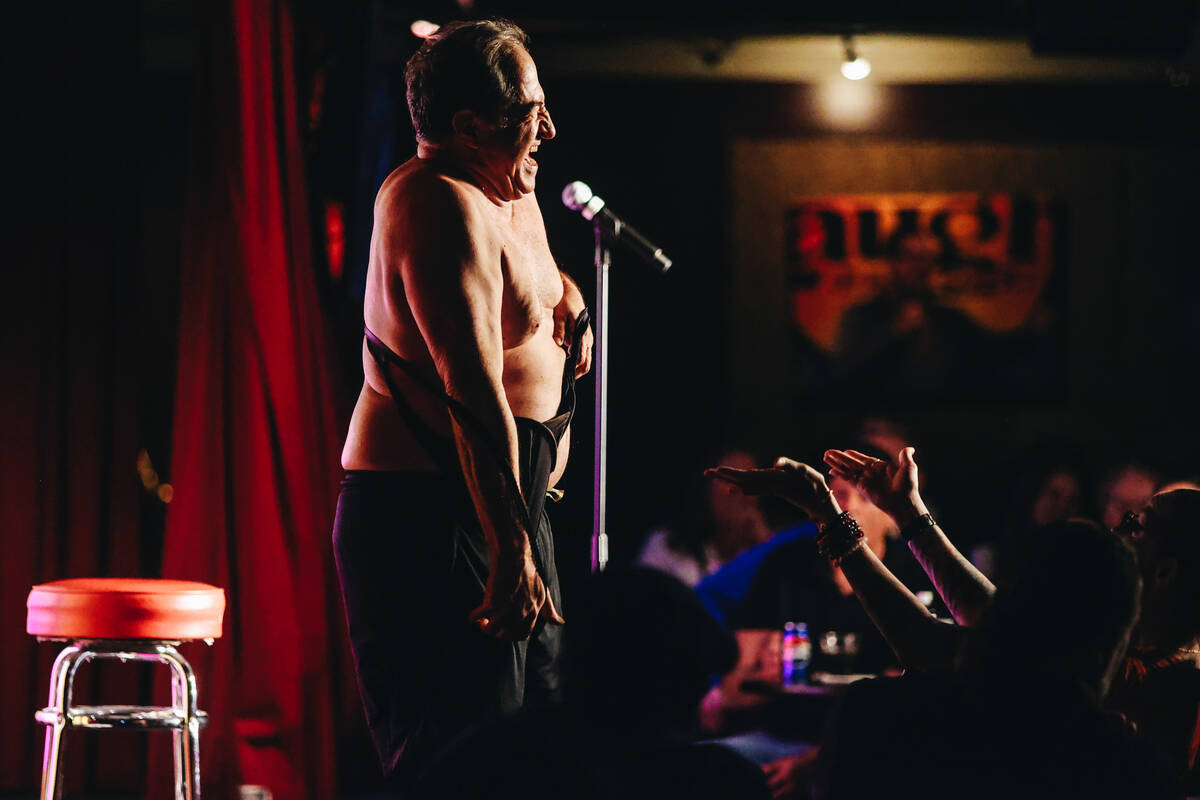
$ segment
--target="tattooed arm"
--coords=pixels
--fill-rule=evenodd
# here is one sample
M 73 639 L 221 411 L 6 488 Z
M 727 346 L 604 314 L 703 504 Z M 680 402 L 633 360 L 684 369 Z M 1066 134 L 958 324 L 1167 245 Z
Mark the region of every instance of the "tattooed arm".
M 824 459 L 833 473 L 853 483 L 873 502 L 891 516 L 902 530 L 929 513 L 919 493 L 914 448 L 906 447 L 898 453 L 894 465 L 853 450 L 828 450 Z M 925 528 L 909 541 L 909 547 L 957 622 L 963 625 L 974 625 L 996 591 L 994 585 L 957 550 L 938 525 L 934 524 Z

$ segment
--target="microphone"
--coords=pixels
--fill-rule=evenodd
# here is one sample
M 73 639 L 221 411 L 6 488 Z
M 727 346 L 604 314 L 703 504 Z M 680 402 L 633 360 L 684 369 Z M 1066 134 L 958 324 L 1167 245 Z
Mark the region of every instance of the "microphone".
M 607 208 L 604 200 L 593 193 L 588 185 L 580 181 L 574 181 L 566 186 L 562 193 L 562 201 L 567 208 L 581 213 L 585 220 L 594 221 L 613 239 L 625 243 L 640 257 L 663 274 L 672 266 L 672 261 L 656 246 L 635 229 L 624 222 Z

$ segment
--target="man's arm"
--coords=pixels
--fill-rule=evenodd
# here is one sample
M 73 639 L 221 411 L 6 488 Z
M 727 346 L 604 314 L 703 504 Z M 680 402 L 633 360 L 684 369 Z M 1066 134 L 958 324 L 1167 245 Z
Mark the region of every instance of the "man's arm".
M 492 565 L 483 604 L 471 614 L 485 633 L 509 639 L 527 638 L 541 613 L 556 621 L 561 621 L 536 570 L 525 525 L 519 483 L 516 426 L 503 388 L 502 291 L 501 249 L 490 226 L 465 189 L 443 180 L 431 180 L 420 187 L 419 197 L 410 192 L 391 199 L 391 208 L 383 208 L 385 264 L 396 265 L 404 294 L 448 394 L 466 406 L 482 429 L 462 425 L 452 414 L 453 428 L 463 473 L 489 547 Z
M 915 449 L 907 446 L 897 454 L 895 462 L 891 464 L 853 450 L 844 451 L 832 450 L 826 453 L 825 460 L 834 474 L 855 484 L 875 504 L 889 514 L 903 531 L 929 513 L 919 493 L 918 469 L 915 460 Z M 957 622 L 968 626 L 976 623 L 995 592 L 995 586 L 955 548 L 938 525 L 926 527 L 909 540 L 909 547 Z

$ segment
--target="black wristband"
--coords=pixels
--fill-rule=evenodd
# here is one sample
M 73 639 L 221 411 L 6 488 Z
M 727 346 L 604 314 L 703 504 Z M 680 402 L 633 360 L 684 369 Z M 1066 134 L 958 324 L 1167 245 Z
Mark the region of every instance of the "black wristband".
M 900 536 L 906 543 L 926 532 L 934 529 L 937 525 L 930 513 L 925 513 L 899 531 Z

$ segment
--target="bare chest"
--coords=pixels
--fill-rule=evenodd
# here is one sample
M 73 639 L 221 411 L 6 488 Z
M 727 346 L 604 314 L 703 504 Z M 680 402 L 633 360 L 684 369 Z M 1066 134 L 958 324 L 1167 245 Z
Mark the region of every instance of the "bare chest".
M 552 319 L 554 309 L 562 299 L 563 289 L 561 278 L 540 225 L 533 225 L 517 216 L 505 229 L 501 238 L 502 243 L 503 299 L 501 318 L 505 349 L 516 347 L 532 336 Z

